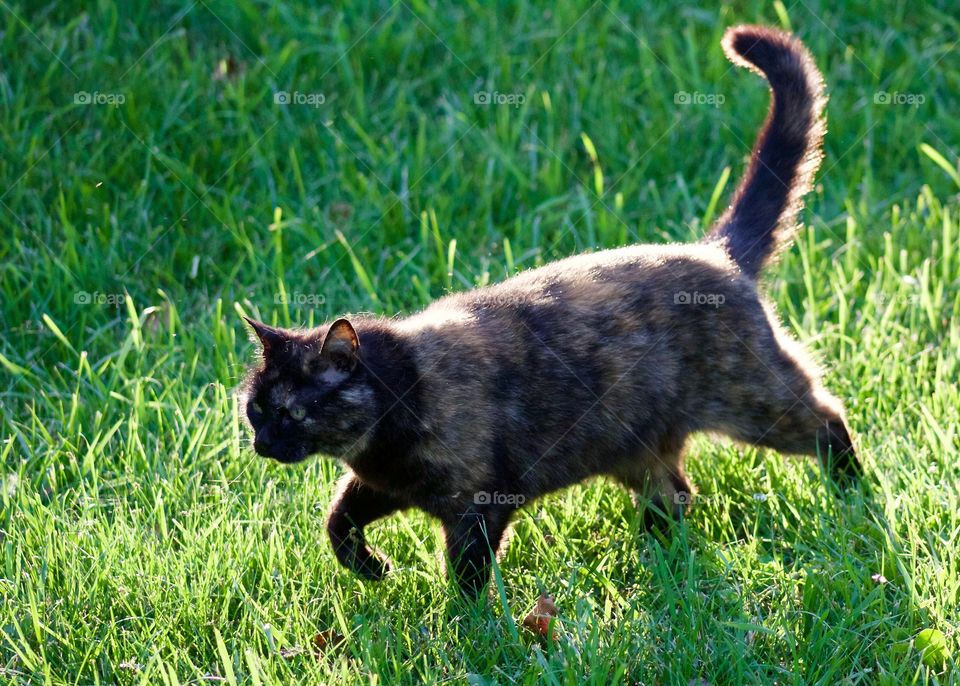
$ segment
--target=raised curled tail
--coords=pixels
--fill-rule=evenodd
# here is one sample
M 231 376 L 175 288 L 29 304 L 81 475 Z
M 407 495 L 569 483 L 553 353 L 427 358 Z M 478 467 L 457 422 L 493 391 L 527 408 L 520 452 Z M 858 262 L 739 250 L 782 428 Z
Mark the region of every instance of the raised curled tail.
M 796 37 L 782 31 L 756 26 L 738 26 L 727 30 L 723 40 L 724 52 L 732 62 L 765 76 L 772 91 L 772 103 L 765 123 L 752 152 L 749 167 L 736 192 L 730 207 L 712 228 L 706 240 L 720 242 L 744 273 L 755 277 L 770 258 L 792 239 L 803 196 L 812 188 L 812 181 L 822 159 L 821 144 L 826 127 L 823 112 L 826 101 L 822 77 L 808 51 Z

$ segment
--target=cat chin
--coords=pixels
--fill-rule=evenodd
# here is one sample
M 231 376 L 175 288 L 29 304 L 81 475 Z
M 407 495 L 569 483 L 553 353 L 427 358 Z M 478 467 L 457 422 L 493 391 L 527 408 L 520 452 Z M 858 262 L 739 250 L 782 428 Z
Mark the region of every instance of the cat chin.
M 272 453 L 266 457 L 282 464 L 294 464 L 302 462 L 313 454 L 309 449 L 303 446 L 299 446 L 288 451 L 283 451 Z
M 268 455 L 268 458 L 283 464 L 294 464 L 302 462 L 314 456 L 324 456 L 349 462 L 349 457 L 358 451 L 354 448 L 353 450 L 344 450 L 342 446 L 327 446 L 318 444 L 313 446 L 303 445 L 299 445 L 287 451 L 279 451 L 275 454 Z
M 299 463 L 304 461 L 310 456 L 303 454 L 297 454 L 293 455 L 288 455 L 278 456 L 271 458 L 282 464 L 290 465 Z

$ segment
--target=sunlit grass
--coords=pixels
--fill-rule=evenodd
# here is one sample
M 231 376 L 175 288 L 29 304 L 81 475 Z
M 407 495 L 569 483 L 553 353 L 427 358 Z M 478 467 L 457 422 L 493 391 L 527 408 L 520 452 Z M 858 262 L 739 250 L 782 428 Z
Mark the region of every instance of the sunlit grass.
M 711 10 L 692 3 L 510 5 L 399 3 L 283 4 L 238 2 L 0 5 L 0 420 L 0 683 L 107 684 L 418 682 L 486 683 L 957 683 L 960 507 L 960 391 L 960 243 L 958 19 L 949 4 L 806 3 Z M 764 83 L 723 60 L 718 38 L 730 23 L 788 21 L 811 47 L 830 88 L 828 152 L 797 243 L 770 272 L 765 287 L 792 331 L 823 359 L 828 387 L 843 400 L 868 472 L 868 493 L 833 499 L 812 464 L 700 437 L 690 446 L 689 470 L 702 496 L 669 539 L 645 535 L 627 493 L 600 481 L 550 496 L 522 511 L 485 607 L 450 608 L 435 525 L 419 514 L 393 517 L 371 530 L 371 540 L 395 559 L 397 571 L 380 585 L 363 584 L 336 565 L 322 528 L 338 467 L 326 460 L 288 469 L 255 458 L 238 420 L 232 391 L 252 353 L 239 311 L 281 324 L 312 324 L 345 312 L 407 313 L 450 290 L 464 290 L 577 251 L 641 241 L 689 240 L 722 210 L 768 104 Z M 542 643 L 518 625 L 541 591 L 557 597 L 559 639 Z M 948 659 L 920 655 L 929 629 L 943 633 Z M 677 104 L 680 92 L 725 95 L 717 107 Z M 315 657 L 312 638 L 331 629 L 347 639 Z M 877 92 L 923 95 L 920 105 L 878 104 Z M 279 91 L 318 95 L 309 104 L 277 104 Z M 502 105 L 477 103 L 478 91 L 510 96 Z M 112 105 L 75 102 L 79 92 L 111 98 Z

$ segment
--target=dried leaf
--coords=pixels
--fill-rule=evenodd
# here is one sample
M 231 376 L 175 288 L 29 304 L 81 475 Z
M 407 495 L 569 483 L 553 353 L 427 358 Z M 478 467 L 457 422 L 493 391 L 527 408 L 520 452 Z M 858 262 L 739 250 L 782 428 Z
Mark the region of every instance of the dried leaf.
M 883 575 L 878 573 L 871 576 L 872 581 L 879 585 L 883 585 L 888 583 L 888 579 Z
M 336 648 L 344 642 L 344 636 L 332 629 L 328 629 L 320 632 L 313 637 L 312 642 L 314 649 L 317 654 Z
M 534 607 L 526 616 L 522 621 L 522 625 L 529 630 L 541 636 L 550 638 L 550 621 L 558 614 L 552 597 L 543 593 L 538 598 Z

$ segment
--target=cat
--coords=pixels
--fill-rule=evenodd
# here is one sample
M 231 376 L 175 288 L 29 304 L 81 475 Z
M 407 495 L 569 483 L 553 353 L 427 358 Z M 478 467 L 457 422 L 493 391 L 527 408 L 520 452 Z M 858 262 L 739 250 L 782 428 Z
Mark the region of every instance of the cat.
M 515 509 L 539 496 L 597 475 L 609 475 L 641 495 L 651 525 L 680 516 L 694 491 L 684 472 L 684 444 L 690 433 L 706 431 L 787 453 L 816 455 L 837 484 L 855 484 L 862 473 L 838 399 L 824 389 L 816 369 L 757 292 L 759 272 L 794 235 L 797 215 L 821 159 L 825 100 L 822 78 L 806 48 L 792 35 L 770 28 L 743 26 L 728 29 L 722 44 L 729 59 L 766 77 L 773 94 L 771 108 L 733 202 L 705 237 L 696 244 L 628 247 L 575 256 L 519 274 L 499 284 L 447 296 L 407 319 L 343 318 L 311 330 L 280 329 L 247 318 L 263 350 L 243 386 L 241 399 L 257 454 L 291 464 L 318 453 L 338 458 L 347 468 L 329 513 L 327 529 L 338 562 L 369 580 L 381 579 L 389 569 L 388 559 L 365 543 L 364 528 L 378 519 L 407 508 L 418 508 L 439 519 L 444 529 L 449 573 L 465 596 L 476 597 L 488 583 L 491 565 Z

